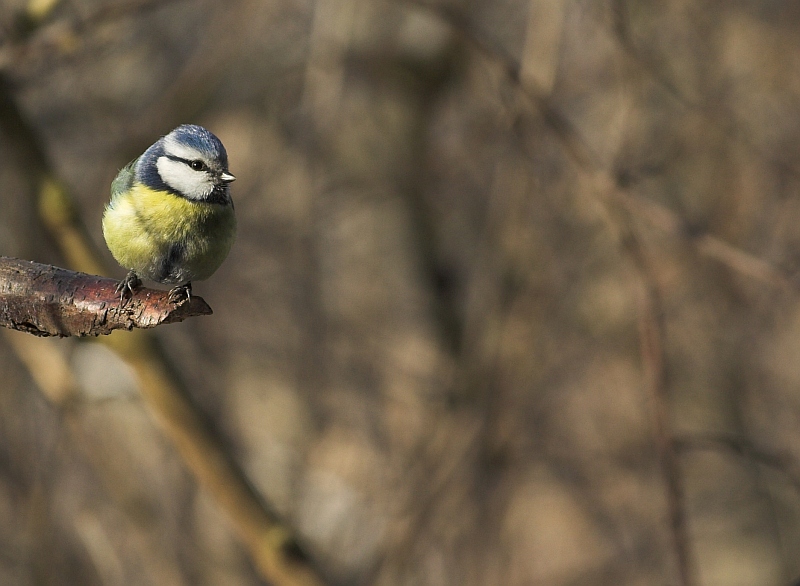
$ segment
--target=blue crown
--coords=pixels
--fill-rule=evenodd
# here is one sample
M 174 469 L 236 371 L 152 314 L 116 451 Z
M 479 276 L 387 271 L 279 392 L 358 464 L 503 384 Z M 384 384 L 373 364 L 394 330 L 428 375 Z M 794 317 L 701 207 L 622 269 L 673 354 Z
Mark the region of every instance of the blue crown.
M 190 124 L 184 124 L 176 128 L 169 134 L 179 142 L 202 152 L 207 153 L 210 157 L 219 160 L 227 169 L 227 153 L 225 148 L 221 141 L 211 132 L 201 126 Z

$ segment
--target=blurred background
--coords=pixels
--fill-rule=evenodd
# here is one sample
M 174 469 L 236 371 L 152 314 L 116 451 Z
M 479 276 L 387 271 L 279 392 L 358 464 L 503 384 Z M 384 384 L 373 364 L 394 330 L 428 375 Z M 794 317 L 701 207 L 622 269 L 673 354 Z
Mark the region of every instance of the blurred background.
M 800 7 L 790 0 L 644 2 L 636 0 L 172 0 L 5 0 L 0 7 L 0 254 L 67 266 L 71 257 L 39 211 L 43 175 L 67 189 L 108 276 L 123 277 L 101 240 L 100 221 L 111 181 L 122 166 L 180 123 L 201 123 L 220 137 L 228 149 L 239 226 L 237 243 L 220 271 L 194 288 L 215 313 L 153 330 L 167 364 L 228 455 L 302 544 L 323 584 L 788 586 L 800 577 L 800 90 Z M 143 397 L 137 372 L 98 340 L 41 340 L 16 332 L 2 332 L 0 356 L 0 585 L 288 585 L 255 565 L 224 508 L 197 480 Z

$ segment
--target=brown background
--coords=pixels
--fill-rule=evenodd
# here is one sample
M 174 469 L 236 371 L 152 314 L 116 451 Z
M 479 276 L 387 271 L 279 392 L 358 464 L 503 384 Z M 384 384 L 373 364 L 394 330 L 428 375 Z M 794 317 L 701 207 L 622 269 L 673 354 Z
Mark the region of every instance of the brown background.
M 115 171 L 180 122 L 202 123 L 221 138 L 229 151 L 239 229 L 232 255 L 212 279 L 194 286 L 216 313 L 155 331 L 178 372 L 261 493 L 306 540 L 328 576 L 345 584 L 786 586 L 800 575 L 800 312 L 796 275 L 800 264 L 800 11 L 794 1 L 468 0 L 440 4 L 381 0 L 64 1 L 29 35 L 20 24 L 21 0 L 0 6 L 0 79 L 37 134 L 54 170 L 77 199 L 87 229 L 117 278 L 124 274 L 103 247 L 99 221 Z M 139 397 L 136 378 L 113 353 L 91 340 L 37 341 L 53 369 L 32 374 L 18 355 L 18 332 L 0 337 L 0 585 L 246 585 L 262 583 L 214 501 L 195 482 Z M 0 254 L 65 264 L 36 213 L 35 194 L 20 146 L 0 133 Z M 44 375 L 75 381 L 81 399 L 66 412 L 48 402 L 35 379 Z

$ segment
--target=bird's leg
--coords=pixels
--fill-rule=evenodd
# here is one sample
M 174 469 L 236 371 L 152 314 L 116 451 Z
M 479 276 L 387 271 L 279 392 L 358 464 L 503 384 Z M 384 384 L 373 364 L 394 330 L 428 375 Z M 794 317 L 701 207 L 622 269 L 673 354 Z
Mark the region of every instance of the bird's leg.
M 130 270 L 124 279 L 120 281 L 116 288 L 115 292 L 120 294 L 120 306 L 124 305 L 126 301 L 130 299 L 138 288 L 140 287 L 142 283 L 140 279 L 133 270 Z
M 192 289 L 191 282 L 187 282 L 186 284 L 176 286 L 169 291 L 168 301 L 178 304 L 191 300 L 191 295 Z

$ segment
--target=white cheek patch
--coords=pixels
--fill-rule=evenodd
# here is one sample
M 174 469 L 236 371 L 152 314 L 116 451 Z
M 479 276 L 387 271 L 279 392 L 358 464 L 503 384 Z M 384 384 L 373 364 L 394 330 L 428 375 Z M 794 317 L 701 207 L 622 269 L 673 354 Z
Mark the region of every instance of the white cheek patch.
M 208 173 L 204 171 L 198 171 L 192 170 L 189 166 L 182 162 L 173 160 L 163 156 L 158 158 L 157 163 L 157 170 L 162 180 L 170 187 L 187 198 L 197 200 L 201 200 L 209 196 L 213 190 L 214 186 Z

